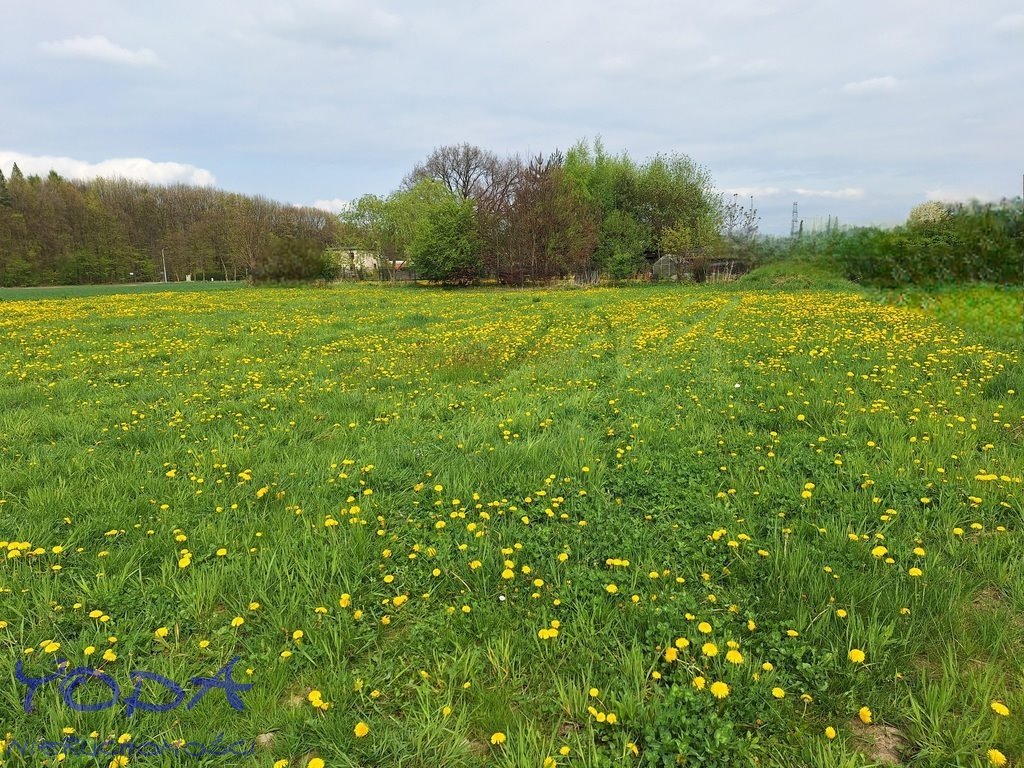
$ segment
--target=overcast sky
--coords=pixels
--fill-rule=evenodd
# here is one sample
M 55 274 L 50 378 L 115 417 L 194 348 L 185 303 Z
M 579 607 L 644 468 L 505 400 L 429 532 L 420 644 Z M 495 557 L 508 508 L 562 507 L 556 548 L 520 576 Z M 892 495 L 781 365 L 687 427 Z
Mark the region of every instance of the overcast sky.
M 330 208 L 365 193 L 387 194 L 435 146 L 466 141 L 502 153 L 545 153 L 600 134 L 609 150 L 641 160 L 659 151 L 685 153 L 710 170 L 719 188 L 754 197 L 765 232 L 788 232 L 793 201 L 808 225 L 833 214 L 846 223 L 896 223 L 924 199 L 998 198 L 1019 195 L 1024 167 L 1024 7 L 1019 0 L 834 0 L 576 1 L 224 0 L 152 2 L 0 0 L 0 167 L 6 175 L 15 159 L 26 173 L 56 170 L 66 176 L 120 175 L 163 182 L 184 181 Z

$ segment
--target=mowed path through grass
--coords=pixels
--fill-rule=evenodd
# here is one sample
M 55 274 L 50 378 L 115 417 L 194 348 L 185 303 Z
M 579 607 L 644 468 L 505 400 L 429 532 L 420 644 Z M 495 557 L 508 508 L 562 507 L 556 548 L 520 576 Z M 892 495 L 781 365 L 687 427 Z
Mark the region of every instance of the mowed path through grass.
M 131 763 L 162 765 L 176 742 L 259 741 L 252 756 L 206 754 L 196 765 L 427 766 L 776 765 L 869 765 L 885 740 L 907 765 L 980 766 L 1024 750 L 1024 549 L 1020 540 L 1024 428 L 1020 352 L 852 292 L 661 287 L 575 291 L 451 291 L 349 286 L 88 297 L 0 304 L 0 730 L 11 765 L 56 761 L 24 747 L 41 740 L 122 738 Z M 134 669 L 158 673 L 186 690 L 184 702 L 165 712 L 130 710 Z M 24 712 L 27 687 L 15 676 L 53 674 L 59 659 L 105 672 L 122 690 L 117 704 L 100 678 L 42 685 Z M 198 676 L 212 676 L 237 655 L 234 677 L 250 685 L 240 712 L 216 689 L 187 709 Z M 174 704 L 173 690 L 143 678 L 139 699 Z

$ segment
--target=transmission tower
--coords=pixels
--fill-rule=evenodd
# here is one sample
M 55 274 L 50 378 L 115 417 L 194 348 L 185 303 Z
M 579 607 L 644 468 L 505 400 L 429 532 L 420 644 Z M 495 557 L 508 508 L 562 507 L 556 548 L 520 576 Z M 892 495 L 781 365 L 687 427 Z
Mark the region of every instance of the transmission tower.
M 798 233 L 798 203 L 794 201 L 792 210 L 791 233 L 791 237 L 796 237 Z

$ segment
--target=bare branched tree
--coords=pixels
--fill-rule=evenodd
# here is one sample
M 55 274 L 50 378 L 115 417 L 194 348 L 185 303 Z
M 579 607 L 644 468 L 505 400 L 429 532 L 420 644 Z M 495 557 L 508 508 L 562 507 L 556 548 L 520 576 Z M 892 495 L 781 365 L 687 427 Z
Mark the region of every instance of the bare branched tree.
M 489 187 L 490 177 L 499 163 L 498 157 L 493 153 L 467 143 L 456 145 L 449 145 L 436 148 L 423 163 L 416 166 L 403 182 L 403 186 L 408 189 L 424 178 L 432 178 L 442 183 L 448 190 L 464 199 L 477 198 L 481 192 Z

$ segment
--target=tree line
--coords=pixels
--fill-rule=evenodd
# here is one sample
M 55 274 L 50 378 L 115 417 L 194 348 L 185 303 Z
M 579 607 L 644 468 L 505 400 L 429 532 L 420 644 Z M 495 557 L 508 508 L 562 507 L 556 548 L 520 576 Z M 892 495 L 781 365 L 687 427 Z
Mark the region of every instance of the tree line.
M 256 281 L 331 279 L 340 266 L 331 251 L 358 250 L 375 254 L 386 269 L 409 265 L 421 279 L 463 284 L 490 277 L 502 283 L 522 284 L 581 274 L 631 278 L 664 253 L 685 254 L 696 260 L 750 252 L 757 230 L 757 211 L 716 193 L 709 172 L 684 154 L 658 154 L 644 162 L 607 152 L 600 140 L 579 142 L 567 151 L 527 158 L 504 156 L 464 143 L 437 148 L 407 175 L 397 190 L 386 196 L 364 195 L 339 217 L 314 208 L 289 206 L 266 199 L 187 185 L 162 186 L 120 179 L 70 181 L 53 172 L 46 177 L 24 176 L 16 164 L 7 180 L 0 171 L 0 285 L 86 284 L 170 279 L 250 279 Z
M 621 279 L 635 275 L 664 253 L 683 253 L 701 258 L 745 253 L 756 237 L 758 218 L 755 208 L 724 199 L 714 188 L 710 174 L 684 154 L 659 154 L 640 164 L 625 154 L 612 155 L 599 140 L 592 143 L 581 141 L 568 150 L 524 159 L 517 155 L 504 157 L 468 144 L 439 147 L 409 173 L 398 190 L 388 196 L 363 195 L 342 216 L 355 245 L 393 262 L 408 262 L 422 279 L 465 284 L 485 275 L 500 282 L 519 284 L 590 272 Z
M 0 286 L 115 283 L 164 279 L 184 280 L 188 274 L 199 280 L 228 280 L 272 274 L 279 271 L 309 272 L 306 262 L 317 259 L 328 246 L 338 242 L 341 225 L 335 216 L 314 208 L 289 206 L 272 200 L 182 184 L 166 186 L 119 179 L 70 181 L 53 172 L 46 177 L 24 175 L 15 163 L 8 180 L 0 170 Z

